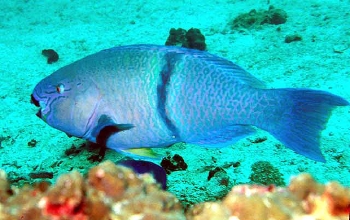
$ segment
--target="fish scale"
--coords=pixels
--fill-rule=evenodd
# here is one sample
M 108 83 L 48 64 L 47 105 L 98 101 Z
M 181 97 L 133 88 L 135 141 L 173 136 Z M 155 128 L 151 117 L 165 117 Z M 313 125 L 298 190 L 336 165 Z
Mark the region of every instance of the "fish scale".
M 346 106 L 350 103 L 340 97 L 324 91 L 305 89 L 268 89 L 265 84 L 237 65 L 230 61 L 207 52 L 169 46 L 145 45 L 131 45 L 107 49 L 86 57 L 62 68 L 45 78 L 36 85 L 31 96 L 31 101 L 40 108 L 37 115 L 51 126 L 72 135 L 105 145 L 110 148 L 123 152 L 128 149 L 139 148 L 163 147 L 179 142 L 198 144 L 207 147 L 218 147 L 227 146 L 252 133 L 258 128 L 266 130 L 287 147 L 311 159 L 324 162 L 324 158 L 319 147 L 320 133 L 325 127 L 332 110 L 337 106 Z
M 131 137 L 135 140 L 135 145 L 142 146 L 145 144 L 152 144 L 157 143 L 166 139 L 172 139 L 172 135 L 168 130 L 165 123 L 161 119 L 156 111 L 158 101 L 157 92 L 157 88 L 159 80 L 159 73 L 166 63 L 153 62 L 156 60 L 160 60 L 159 55 L 155 54 L 149 55 L 150 51 L 143 51 L 147 54 L 133 53 L 133 51 L 124 53 L 124 59 L 118 63 L 118 60 L 114 63 L 119 65 L 113 65 L 109 72 L 113 72 L 121 75 L 124 73 L 128 73 L 127 80 L 120 78 L 112 80 L 110 84 L 107 88 L 113 88 L 116 84 L 121 88 L 125 88 L 117 93 L 117 99 L 113 96 L 108 96 L 108 100 L 105 104 L 110 105 L 109 103 L 116 103 L 114 112 L 115 120 L 121 123 L 128 123 L 137 124 L 134 129 L 130 130 L 132 132 L 127 132 L 121 133 L 118 138 L 119 146 L 124 147 L 128 147 L 127 143 Z M 137 64 L 142 63 L 153 63 L 152 68 L 148 65 L 141 67 L 137 65 L 131 70 L 128 68 L 130 61 Z M 126 105 L 125 107 L 130 110 L 128 115 L 122 108 L 118 108 L 117 104 Z M 161 128 L 159 132 L 152 132 L 151 127 Z M 114 137 L 112 136 L 108 142 L 114 142 Z M 136 61 L 140 58 L 140 62 Z M 144 130 L 143 133 L 139 131 Z M 145 59 L 146 57 L 150 59 Z

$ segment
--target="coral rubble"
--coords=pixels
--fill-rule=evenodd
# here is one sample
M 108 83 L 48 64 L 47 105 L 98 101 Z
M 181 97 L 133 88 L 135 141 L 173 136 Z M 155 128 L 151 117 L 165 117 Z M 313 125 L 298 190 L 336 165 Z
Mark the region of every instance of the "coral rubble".
M 191 220 L 218 219 L 233 219 L 256 220 L 276 219 L 281 220 L 295 220 L 306 219 L 329 220 L 344 220 L 349 218 L 350 206 L 350 189 L 345 188 L 336 182 L 330 182 L 325 185 L 319 184 L 308 174 L 302 174 L 292 179 L 288 188 L 276 187 L 273 185 L 268 186 L 256 185 L 240 185 L 234 186 L 229 194 L 220 202 L 208 202 L 196 205 L 187 212 L 187 219 Z
M 287 20 L 287 14 L 284 10 L 280 9 L 277 9 L 272 6 L 270 6 L 268 10 L 262 10 L 258 11 L 254 9 L 249 12 L 250 13 L 245 13 L 241 14 L 234 19 L 230 24 L 232 29 L 238 29 L 243 28 L 247 29 L 258 28 L 265 24 L 271 24 L 276 25 L 285 23 Z
M 113 220 L 132 219 L 144 220 L 153 219 L 165 220 L 169 219 L 180 220 L 186 218 L 190 220 L 223 220 L 228 219 L 261 220 L 269 219 L 290 220 L 308 219 L 329 220 L 348 219 L 350 210 L 350 189 L 342 186 L 336 182 L 330 182 L 325 185 L 319 184 L 308 174 L 301 174 L 293 178 L 288 187 L 277 187 L 273 185 L 266 186 L 260 185 L 235 185 L 222 201 L 201 203 L 193 206 L 185 213 L 176 197 L 170 193 L 162 190 L 160 186 L 155 182 L 151 175 L 146 174 L 138 175 L 128 168 L 116 165 L 108 160 L 91 169 L 85 179 L 78 171 L 73 171 L 60 177 L 55 184 L 51 186 L 45 182 L 38 183 L 32 186 L 27 185 L 21 188 L 11 187 L 6 178 L 6 173 L 0 170 L 0 219 L 13 220 L 17 219 L 30 220 L 45 219 L 63 220 L 67 219 L 78 220 L 97 220 L 109 219 Z
M 161 190 L 150 175 L 144 175 L 138 176 L 128 168 L 116 165 L 110 161 L 106 161 L 95 167 L 90 170 L 86 179 L 77 171 L 73 171 L 60 177 L 54 186 L 49 186 L 45 183 L 41 183 L 32 187 L 26 186 L 20 189 L 16 188 L 11 189 L 7 181 L 4 172 L 0 173 L 0 219 L 25 219 L 29 220 L 44 219 L 62 219 L 84 220 L 97 219 L 101 220 L 106 219 L 175 219 L 185 219 L 180 202 L 172 194 Z

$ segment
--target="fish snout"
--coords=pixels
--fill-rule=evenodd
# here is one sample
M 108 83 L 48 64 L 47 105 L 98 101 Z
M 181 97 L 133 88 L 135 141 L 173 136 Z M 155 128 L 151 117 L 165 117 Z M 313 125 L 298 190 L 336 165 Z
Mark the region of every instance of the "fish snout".
M 35 95 L 31 94 L 31 101 L 29 101 L 37 107 L 41 107 L 40 103 L 34 96 Z M 42 117 L 41 108 L 40 108 L 36 114 L 37 117 L 41 119 L 42 119 Z
M 36 98 L 32 95 L 34 94 L 31 94 L 31 103 L 35 105 L 36 107 L 40 107 L 39 101 L 35 99 Z

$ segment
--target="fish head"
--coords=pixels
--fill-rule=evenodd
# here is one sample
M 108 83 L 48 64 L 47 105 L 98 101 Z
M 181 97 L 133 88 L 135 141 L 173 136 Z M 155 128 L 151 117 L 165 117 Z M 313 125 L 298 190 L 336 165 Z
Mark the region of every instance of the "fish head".
M 99 91 L 92 80 L 85 74 L 80 74 L 81 68 L 77 68 L 74 64 L 72 64 L 62 68 L 40 81 L 35 87 L 31 96 L 31 102 L 35 105 L 40 108 L 36 115 L 52 127 L 65 132 L 68 136 L 84 137 L 91 127 L 94 120 L 95 113 L 100 99 Z

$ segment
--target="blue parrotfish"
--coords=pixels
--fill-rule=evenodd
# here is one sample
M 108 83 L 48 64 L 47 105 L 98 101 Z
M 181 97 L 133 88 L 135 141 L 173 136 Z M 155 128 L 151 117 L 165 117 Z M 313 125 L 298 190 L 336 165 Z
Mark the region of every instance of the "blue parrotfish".
M 332 110 L 337 106 L 346 106 L 350 103 L 343 98 L 325 91 L 300 88 L 269 88 L 261 81 L 233 62 L 207 52 L 172 46 L 142 45 L 131 45 L 111 48 L 95 53 L 62 68 L 43 79 L 36 85 L 31 96 L 31 102 L 40 108 L 37 115 L 49 125 L 70 135 L 85 139 L 92 142 L 101 144 L 118 151 L 124 151 L 135 148 L 150 148 L 165 147 L 178 142 L 196 144 L 206 147 L 217 147 L 228 146 L 259 129 L 267 131 L 283 144 L 297 153 L 317 161 L 326 162 L 320 150 L 320 140 L 321 132 L 325 127 Z

